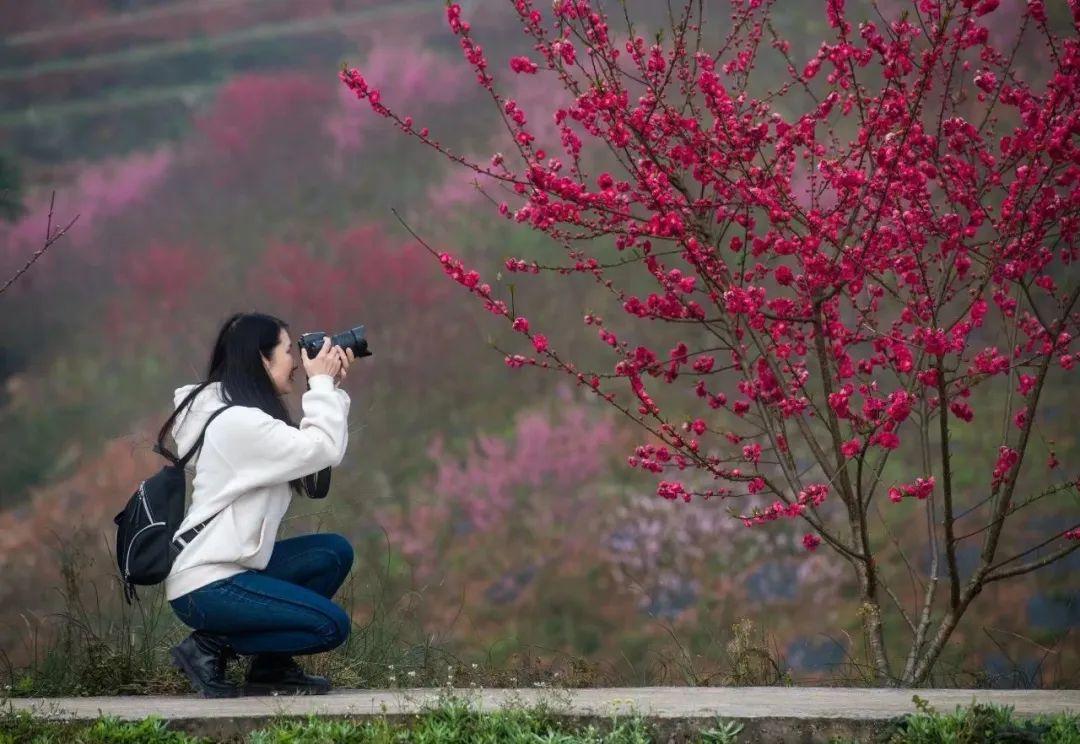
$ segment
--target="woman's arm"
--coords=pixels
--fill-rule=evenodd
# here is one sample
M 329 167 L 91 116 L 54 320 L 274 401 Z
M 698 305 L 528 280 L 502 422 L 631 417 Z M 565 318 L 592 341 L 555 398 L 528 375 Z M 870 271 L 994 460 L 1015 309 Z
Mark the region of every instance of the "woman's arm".
M 310 389 L 302 396 L 303 417 L 298 428 L 294 428 L 256 408 L 237 407 L 223 413 L 207 430 L 207 438 L 234 470 L 242 476 L 246 487 L 255 487 L 286 482 L 341 463 L 348 441 L 347 419 L 351 402 L 347 393 L 335 387 L 330 374 L 318 374 L 309 378 Z

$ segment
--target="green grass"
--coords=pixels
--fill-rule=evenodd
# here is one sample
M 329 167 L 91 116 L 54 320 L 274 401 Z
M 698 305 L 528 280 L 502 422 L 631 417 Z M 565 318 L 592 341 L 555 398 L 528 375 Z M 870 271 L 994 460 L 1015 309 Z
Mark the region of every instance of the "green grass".
M 322 721 L 312 715 L 306 719 L 281 721 L 250 734 L 246 740 L 252 744 L 315 744 L 319 742 L 414 742 L 418 744 L 449 742 L 477 742 L 506 743 L 545 742 L 564 744 L 587 742 L 618 744 L 642 744 L 653 741 L 649 726 L 643 718 L 637 716 L 625 719 L 611 718 L 602 726 L 563 726 L 543 707 L 504 710 L 499 712 L 482 714 L 461 699 L 451 699 L 421 715 L 411 724 L 391 723 L 383 719 L 359 722 L 347 721 Z
M 405 721 L 391 721 L 382 717 L 367 719 L 321 719 L 312 714 L 305 718 L 281 717 L 239 739 L 228 740 L 248 744 L 322 744 L 331 742 L 345 744 L 407 742 L 418 744 L 470 744 L 474 742 L 536 744 L 644 744 L 661 740 L 649 722 L 638 713 L 608 717 L 597 723 L 571 725 L 554 716 L 548 703 L 481 714 L 469 701 L 448 690 L 437 703 Z M 1019 720 L 1008 707 L 975 705 L 948 713 L 938 713 L 916 698 L 920 711 L 892 722 L 873 740 L 873 744 L 982 744 L 987 742 L 1049 744 L 1080 744 L 1080 716 L 1063 714 Z M 153 716 L 133 723 L 107 716 L 79 724 L 51 722 L 22 711 L 8 710 L 0 715 L 0 744 L 122 744 L 209 744 L 219 741 L 168 730 L 161 719 Z M 696 732 L 693 741 L 711 744 L 733 744 L 745 740 L 741 722 L 719 719 L 713 726 Z M 860 744 L 852 740 L 834 739 L 832 744 Z
M 892 724 L 881 740 L 887 744 L 980 744 L 984 742 L 1058 744 L 1080 744 L 1080 715 L 1041 716 L 1031 719 L 1021 719 L 1014 717 L 1012 708 L 1007 706 L 975 704 L 966 708 L 959 707 L 952 713 L 940 713 L 916 694 L 914 700 L 919 712 L 905 717 Z
M 0 648 L 0 696 L 33 697 L 182 694 L 191 692 L 189 681 L 173 668 L 167 652 L 191 631 L 176 618 L 159 587 L 140 588 L 141 601 L 129 607 L 120 602 L 115 585 L 100 586 L 83 575 L 95 560 L 76 540 L 61 540 L 55 553 L 60 565 L 62 611 L 48 616 L 47 621 L 28 625 L 26 662 L 16 665 Z M 347 642 L 333 651 L 299 659 L 308 671 L 328 677 L 337 688 L 406 688 L 571 688 L 625 686 L 626 678 L 588 659 L 522 643 L 506 644 L 496 652 L 463 654 L 454 643 L 439 643 L 409 609 L 414 593 L 389 587 L 394 577 L 378 573 L 365 576 L 375 585 L 368 597 L 357 597 L 355 576 L 343 588 L 339 601 L 351 615 L 358 599 L 370 601 L 366 622 L 354 625 Z M 782 659 L 771 646 L 764 632 L 746 619 L 734 625 L 721 664 L 706 669 L 680 645 L 678 654 L 636 683 L 666 686 L 793 684 Z M 243 680 L 246 659 L 230 663 L 226 676 L 235 683 Z
M 197 744 L 210 743 L 211 739 L 195 737 L 167 729 L 163 720 L 156 717 L 150 717 L 137 722 L 125 722 L 113 716 L 103 716 L 89 724 L 59 723 L 35 718 L 25 711 L 7 711 L 0 720 L 0 744 L 144 744 Z
M 586 742 L 600 744 L 645 744 L 654 740 L 649 724 L 640 715 L 607 718 L 603 723 L 574 726 L 561 724 L 546 705 L 481 713 L 466 700 L 452 695 L 407 722 L 392 722 L 384 718 L 364 719 L 321 719 L 313 714 L 303 718 L 280 718 L 242 738 L 246 744 L 294 744 L 411 742 L 417 744 L 463 742 L 573 744 Z M 65 744 L 72 742 L 91 744 L 201 744 L 215 741 L 168 730 L 160 718 L 150 717 L 138 722 L 125 722 L 112 717 L 101 717 L 89 724 L 57 723 L 34 717 L 25 711 L 8 711 L 0 717 L 0 744 Z

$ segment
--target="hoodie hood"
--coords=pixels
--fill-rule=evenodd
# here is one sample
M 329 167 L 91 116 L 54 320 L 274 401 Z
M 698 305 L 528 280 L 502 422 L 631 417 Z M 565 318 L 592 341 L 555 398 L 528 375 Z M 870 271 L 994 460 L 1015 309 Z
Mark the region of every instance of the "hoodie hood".
M 182 457 L 188 453 L 195 444 L 210 416 L 224 405 L 221 395 L 222 381 L 209 383 L 184 410 L 178 414 L 172 428 L 172 434 L 178 450 L 177 456 Z M 189 394 L 202 383 L 196 383 L 177 388 L 174 393 L 174 410 L 179 407 Z

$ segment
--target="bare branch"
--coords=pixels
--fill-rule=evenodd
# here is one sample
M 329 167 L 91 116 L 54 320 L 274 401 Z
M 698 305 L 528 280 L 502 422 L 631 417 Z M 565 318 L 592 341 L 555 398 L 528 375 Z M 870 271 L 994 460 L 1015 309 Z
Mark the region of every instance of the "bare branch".
M 987 575 L 984 579 L 984 583 L 988 583 L 1024 574 L 1041 568 L 1063 558 L 1079 548 L 1080 548 L 1080 541 L 1073 541 L 1073 543 L 1041 559 L 1024 564 L 1012 569 Z M 1009 559 L 1010 562 L 1015 559 Z
M 31 257 L 24 266 L 11 277 L 0 289 L 0 295 L 4 292 L 44 254 L 46 250 L 50 247 L 70 229 L 78 219 L 80 215 L 77 214 L 66 226 L 59 230 L 54 234 L 50 234 L 52 229 L 52 221 L 54 209 L 55 193 L 55 189 L 51 196 L 44 243 L 42 247 L 36 252 Z

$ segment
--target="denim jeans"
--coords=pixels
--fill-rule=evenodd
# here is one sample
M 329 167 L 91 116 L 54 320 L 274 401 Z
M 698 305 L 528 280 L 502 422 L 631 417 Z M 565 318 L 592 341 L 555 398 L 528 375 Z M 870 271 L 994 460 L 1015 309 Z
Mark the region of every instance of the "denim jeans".
M 351 629 L 351 622 L 344 610 L 329 600 L 343 583 L 353 563 L 353 549 L 345 538 L 338 534 L 316 533 L 276 541 L 269 564 L 262 570 L 251 570 L 210 583 L 169 602 L 177 616 L 189 627 L 223 636 L 237 653 L 247 655 L 270 653 L 294 655 L 312 654 L 330 650 L 344 643 Z

